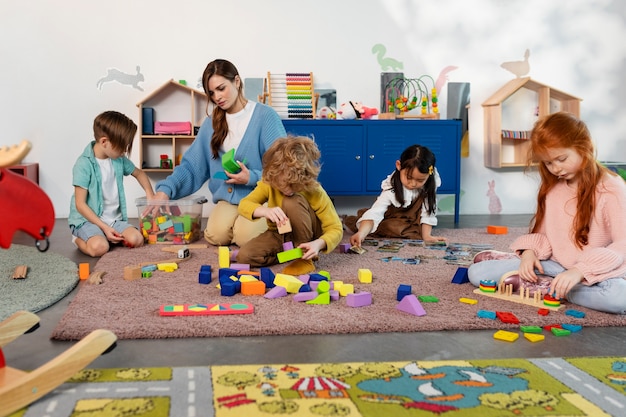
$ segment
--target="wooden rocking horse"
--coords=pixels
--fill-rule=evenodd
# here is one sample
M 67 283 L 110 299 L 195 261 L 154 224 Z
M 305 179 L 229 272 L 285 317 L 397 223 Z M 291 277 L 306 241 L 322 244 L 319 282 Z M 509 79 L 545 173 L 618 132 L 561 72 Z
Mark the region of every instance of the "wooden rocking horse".
M 102 354 L 114 349 L 117 338 L 112 332 L 102 329 L 95 330 L 64 352 L 33 371 L 27 372 L 6 365 L 2 347 L 24 334 L 33 331 L 40 326 L 38 315 L 25 311 L 18 311 L 0 323 L 0 417 L 6 416 L 28 405 L 47 394 L 86 366 Z M 31 148 L 29 141 L 23 141 L 20 145 L 0 148 L 0 216 L 2 220 L 0 228 L 0 247 L 9 248 L 15 231 L 22 230 L 35 238 L 38 249 L 43 252 L 49 248 L 48 238 L 54 224 L 54 212 L 52 204 L 47 195 L 33 182 L 4 168 L 21 161 Z M 46 246 L 42 248 L 40 242 L 46 240 Z

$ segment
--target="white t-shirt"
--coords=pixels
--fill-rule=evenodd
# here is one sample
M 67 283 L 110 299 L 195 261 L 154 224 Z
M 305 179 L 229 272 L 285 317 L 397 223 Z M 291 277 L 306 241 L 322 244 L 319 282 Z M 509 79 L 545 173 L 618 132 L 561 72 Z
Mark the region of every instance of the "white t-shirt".
M 113 169 L 111 158 L 101 159 L 96 158 L 100 169 L 102 180 L 103 212 L 101 216 L 102 221 L 108 225 L 110 225 L 116 220 L 122 219 L 119 201 L 119 193 Z
M 251 119 L 256 103 L 249 100 L 245 107 L 240 111 L 234 114 L 226 113 L 226 119 L 229 130 L 223 144 L 223 151 L 226 152 L 233 148 L 236 150 L 241 142 Z

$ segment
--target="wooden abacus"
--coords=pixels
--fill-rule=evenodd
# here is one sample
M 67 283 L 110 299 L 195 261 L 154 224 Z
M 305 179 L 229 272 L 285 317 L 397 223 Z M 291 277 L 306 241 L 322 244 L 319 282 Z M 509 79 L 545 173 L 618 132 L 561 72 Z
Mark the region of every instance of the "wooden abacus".
M 274 108 L 282 119 L 315 119 L 316 115 L 316 96 L 314 89 L 313 73 L 296 73 L 274 74 L 268 72 L 267 77 L 264 81 L 263 94 L 259 96 L 259 101 L 267 104 Z

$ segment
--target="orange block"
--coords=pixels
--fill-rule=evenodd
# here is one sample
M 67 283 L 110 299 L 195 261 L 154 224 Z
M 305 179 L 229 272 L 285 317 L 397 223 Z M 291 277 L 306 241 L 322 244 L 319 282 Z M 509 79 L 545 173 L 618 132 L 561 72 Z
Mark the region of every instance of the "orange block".
M 265 295 L 266 284 L 262 281 L 247 281 L 241 283 L 241 294 L 246 295 Z
M 90 272 L 89 263 L 80 263 L 79 266 L 79 278 L 82 280 L 84 280 L 88 278 L 90 274 Z
M 502 226 L 488 225 L 487 228 L 487 233 L 492 234 L 506 234 L 508 233 L 508 229 L 506 226 Z

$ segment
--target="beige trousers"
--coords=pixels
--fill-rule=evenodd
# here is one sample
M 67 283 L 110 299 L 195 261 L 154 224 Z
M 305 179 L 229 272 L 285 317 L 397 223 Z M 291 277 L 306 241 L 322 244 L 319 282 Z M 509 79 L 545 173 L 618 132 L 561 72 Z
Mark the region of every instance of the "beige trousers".
M 225 201 L 219 201 L 209 216 L 204 233 L 205 239 L 211 244 L 217 246 L 226 246 L 231 244 L 235 244 L 241 247 L 250 240 L 267 230 L 267 223 L 264 218 L 251 221 L 243 217 L 238 214 L 238 206 L 229 203 Z

